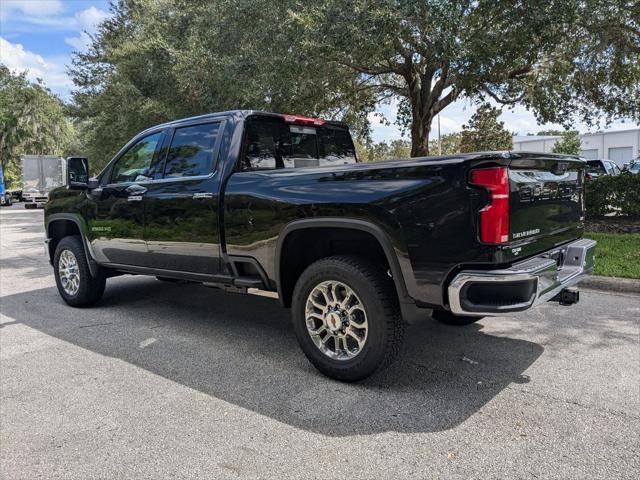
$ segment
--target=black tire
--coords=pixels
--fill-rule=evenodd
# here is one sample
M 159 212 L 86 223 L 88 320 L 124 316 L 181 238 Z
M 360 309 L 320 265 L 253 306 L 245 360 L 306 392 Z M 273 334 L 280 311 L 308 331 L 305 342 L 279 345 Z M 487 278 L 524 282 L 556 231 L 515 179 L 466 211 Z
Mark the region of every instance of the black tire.
M 391 364 L 400 351 L 404 332 L 404 324 L 401 318 L 397 295 L 392 281 L 383 269 L 366 259 L 355 256 L 333 256 L 315 262 L 302 273 L 295 286 L 292 302 L 292 318 L 295 335 L 303 351 L 312 364 L 321 372 L 327 376 L 342 381 L 356 381 L 366 378 L 376 371 Z M 305 311 L 308 297 L 316 286 L 326 281 L 342 282 L 353 291 L 364 308 L 368 325 L 366 340 L 360 351 L 353 358 L 341 359 L 331 358 L 321 351 L 312 339 L 307 327 Z
M 71 306 L 76 307 L 84 307 L 92 305 L 99 301 L 102 297 L 104 292 L 106 281 L 103 276 L 93 277 L 90 272 L 81 238 L 77 236 L 67 236 L 60 240 L 56 248 L 54 256 L 54 273 L 57 287 L 60 294 L 64 301 Z M 71 251 L 77 263 L 77 268 L 79 280 L 79 286 L 76 292 L 72 294 L 68 293 L 63 286 L 59 271 L 60 265 L 60 257 L 65 250 Z
M 452 326 L 463 326 L 472 324 L 482 319 L 482 316 L 461 316 L 453 314 L 450 312 L 442 310 L 435 310 L 432 315 L 432 317 L 441 323 Z

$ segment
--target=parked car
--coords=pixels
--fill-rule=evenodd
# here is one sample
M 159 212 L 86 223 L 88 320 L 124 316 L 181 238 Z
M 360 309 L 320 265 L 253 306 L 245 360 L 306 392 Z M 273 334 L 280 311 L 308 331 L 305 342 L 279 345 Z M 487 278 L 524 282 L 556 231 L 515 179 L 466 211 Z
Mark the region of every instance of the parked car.
M 640 173 L 640 159 L 629 164 L 625 169 L 625 170 L 630 172 L 631 173 L 636 174 Z
M 127 273 L 151 275 L 163 279 L 181 279 L 244 294 L 251 287 L 276 292 L 283 307 L 292 308 L 293 330 L 306 356 L 324 374 L 343 381 L 360 380 L 391 361 L 400 349 L 404 321 L 411 323 L 431 316 L 448 325 L 467 325 L 485 316 L 522 312 L 545 300 L 571 305 L 580 299 L 574 285 L 593 268 L 596 242 L 582 238 L 584 227 L 584 160 L 544 153 L 491 152 L 368 163 L 358 162 L 348 127 L 340 122 L 252 111 L 234 111 L 189 118 L 153 127 L 133 137 L 96 178 L 87 179 L 88 161 L 77 157 L 68 160 L 69 185 L 52 191 L 45 209 L 45 225 L 49 257 L 61 297 L 72 307 L 93 305 L 102 297 L 107 278 Z
M 587 160 L 588 167 L 586 173 L 586 180 L 592 180 L 597 178 L 603 175 L 619 175 L 621 171 L 617 164 L 612 161 L 605 159 L 599 159 L 597 160 Z

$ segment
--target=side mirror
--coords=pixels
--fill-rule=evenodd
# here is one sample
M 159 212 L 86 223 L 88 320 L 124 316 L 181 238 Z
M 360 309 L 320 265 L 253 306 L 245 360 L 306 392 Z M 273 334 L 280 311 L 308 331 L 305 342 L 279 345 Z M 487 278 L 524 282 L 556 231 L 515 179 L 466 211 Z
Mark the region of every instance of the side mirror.
M 88 174 L 89 170 L 88 165 L 88 159 L 84 157 L 69 157 L 66 159 L 67 185 L 73 189 L 85 189 L 89 188 L 88 184 L 89 178 Z

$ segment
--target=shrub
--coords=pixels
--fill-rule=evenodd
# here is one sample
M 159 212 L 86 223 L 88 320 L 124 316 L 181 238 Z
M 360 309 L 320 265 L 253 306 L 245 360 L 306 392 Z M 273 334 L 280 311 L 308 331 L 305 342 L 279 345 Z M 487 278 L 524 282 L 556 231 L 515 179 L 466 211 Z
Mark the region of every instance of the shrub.
M 629 172 L 624 172 L 617 176 L 602 176 L 596 179 L 586 183 L 586 213 L 588 217 L 597 217 L 612 214 L 625 217 L 640 218 L 640 174 L 632 174 Z

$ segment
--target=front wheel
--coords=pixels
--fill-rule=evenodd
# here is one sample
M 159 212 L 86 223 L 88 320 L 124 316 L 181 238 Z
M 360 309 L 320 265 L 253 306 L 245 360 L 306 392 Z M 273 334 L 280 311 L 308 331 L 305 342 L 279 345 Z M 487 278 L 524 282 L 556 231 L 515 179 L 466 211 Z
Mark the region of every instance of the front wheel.
M 378 369 L 390 364 L 398 354 L 401 346 L 404 330 L 394 285 L 385 271 L 366 259 L 353 256 L 333 256 L 315 262 L 302 273 L 295 287 L 292 304 L 293 327 L 302 350 L 314 366 L 325 375 L 341 381 L 356 381 L 366 378 Z
M 67 304 L 76 307 L 90 306 L 100 300 L 104 292 L 106 282 L 104 277 L 93 277 L 90 271 L 81 238 L 74 235 L 62 238 L 56 248 L 54 256 L 54 271 L 57 287 L 61 296 Z

